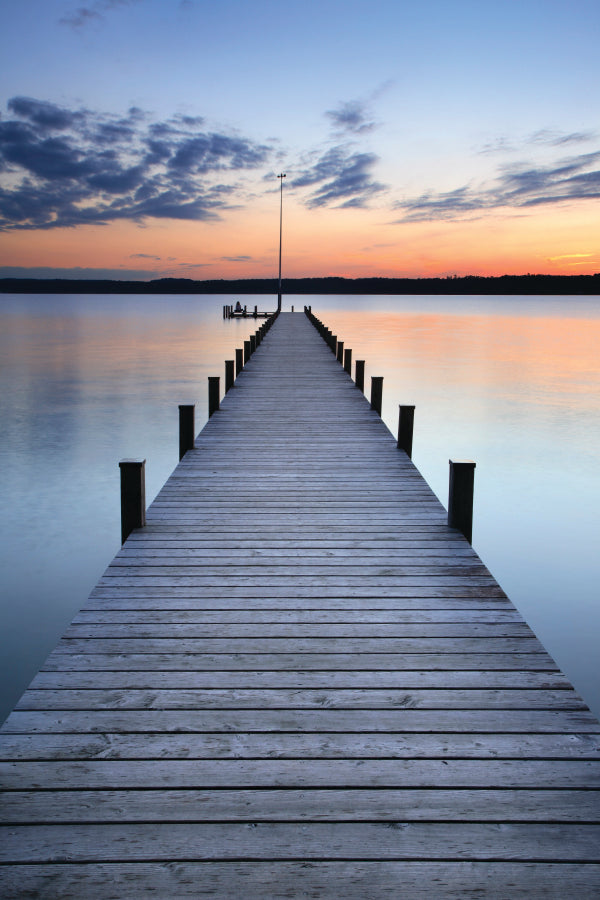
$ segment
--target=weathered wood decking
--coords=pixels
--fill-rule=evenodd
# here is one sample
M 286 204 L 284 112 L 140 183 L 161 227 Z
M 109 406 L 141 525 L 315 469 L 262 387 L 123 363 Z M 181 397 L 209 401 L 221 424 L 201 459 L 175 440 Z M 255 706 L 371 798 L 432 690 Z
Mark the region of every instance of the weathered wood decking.
M 596 897 L 600 895 L 600 727 L 463 537 L 448 528 L 443 507 L 305 317 L 283 313 L 148 511 L 148 528 L 132 534 L 1 731 L 1 897 L 252 897 L 443 898 Z

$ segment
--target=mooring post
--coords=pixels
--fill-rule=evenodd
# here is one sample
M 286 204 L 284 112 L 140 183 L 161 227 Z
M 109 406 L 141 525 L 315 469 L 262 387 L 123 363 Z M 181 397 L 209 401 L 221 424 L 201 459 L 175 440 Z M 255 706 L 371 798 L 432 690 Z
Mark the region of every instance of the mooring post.
M 250 340 L 244 340 L 244 365 L 248 362 L 250 358 L 252 353 L 251 344 Z
M 341 364 L 343 364 L 344 341 L 339 341 L 337 345 L 337 361 Z
M 256 349 L 256 336 L 255 334 L 251 334 L 249 339 L 250 341 L 251 349 L 251 353 L 254 353 Z
M 461 531 L 470 544 L 472 537 L 473 504 L 474 486 L 474 471 L 476 463 L 470 460 L 451 460 L 449 462 L 449 490 L 448 513 L 448 525 Z
M 179 404 L 179 459 L 181 460 L 186 452 L 194 447 L 195 427 L 195 405 L 191 404 Z
M 365 364 L 365 360 L 357 360 L 355 364 L 355 383 L 357 387 L 364 393 L 364 380 Z
M 382 400 L 383 376 L 371 376 L 371 408 L 374 409 L 381 417 L 382 405 Z
M 209 418 L 219 409 L 220 393 L 220 376 L 208 376 L 208 412 Z
M 333 335 L 330 331 L 329 344 L 330 342 L 330 347 L 335 356 L 336 355 L 337 349 L 337 335 Z
M 398 439 L 397 443 L 398 449 L 404 450 L 410 459 L 412 457 L 413 432 L 414 428 L 414 415 L 415 405 L 399 405 L 399 412 Z
M 241 371 L 244 365 L 243 350 L 242 348 L 237 348 L 235 352 L 235 366 L 236 366 L 235 370 L 236 378 Z
M 234 367 L 235 365 L 234 360 L 225 360 L 225 392 L 227 392 L 233 387 L 234 383 Z
M 121 538 L 123 544 L 134 529 L 144 527 L 146 523 L 145 484 L 145 459 L 124 459 L 119 462 L 120 472 L 121 500 Z
M 349 348 L 344 350 L 344 370 L 351 376 L 352 360 L 352 349 Z

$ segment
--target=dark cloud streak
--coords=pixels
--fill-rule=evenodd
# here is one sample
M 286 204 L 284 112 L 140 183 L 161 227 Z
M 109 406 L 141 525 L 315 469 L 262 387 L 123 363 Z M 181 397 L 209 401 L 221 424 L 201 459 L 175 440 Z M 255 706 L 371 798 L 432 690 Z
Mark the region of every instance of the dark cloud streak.
M 474 188 L 467 185 L 450 192 L 442 193 L 430 192 L 413 199 L 401 202 L 396 206 L 405 212 L 400 222 L 446 220 L 500 208 L 525 209 L 538 206 L 600 198 L 600 151 L 572 157 L 547 166 L 506 166 L 501 169 L 495 183 L 490 187 Z

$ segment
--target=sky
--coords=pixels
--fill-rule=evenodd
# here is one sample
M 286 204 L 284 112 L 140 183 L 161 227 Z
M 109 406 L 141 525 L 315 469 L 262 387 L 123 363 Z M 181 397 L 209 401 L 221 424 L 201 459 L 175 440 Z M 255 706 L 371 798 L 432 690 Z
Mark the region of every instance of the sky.
M 585 275 L 600 272 L 600 3 L 589 0 L 287 0 L 0 0 L 0 277 L 221 278 L 277 277 L 280 203 L 283 199 L 283 276 L 414 277 L 540 273 Z

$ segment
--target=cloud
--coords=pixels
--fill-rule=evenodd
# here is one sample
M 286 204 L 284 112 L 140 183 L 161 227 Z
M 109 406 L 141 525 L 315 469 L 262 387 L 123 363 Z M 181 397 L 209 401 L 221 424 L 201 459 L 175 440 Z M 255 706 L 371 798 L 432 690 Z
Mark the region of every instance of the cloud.
M 486 210 L 501 208 L 525 209 L 538 206 L 600 198 L 600 151 L 559 160 L 554 165 L 540 166 L 521 164 L 501 167 L 493 185 L 478 188 L 466 185 L 446 193 L 428 192 L 419 197 L 400 202 L 397 207 L 405 212 L 400 222 L 407 222 L 452 219 Z
M 141 0 L 96 0 L 96 2 L 86 6 L 77 7 L 72 11 L 67 13 L 59 19 L 59 24 L 66 25 L 78 31 L 91 23 L 100 21 L 104 18 L 105 13 L 117 8 L 132 5 L 143 1 Z
M 557 256 L 546 258 L 552 262 L 559 261 L 567 259 L 574 259 L 589 258 L 594 255 L 591 253 L 574 253 L 572 254 L 565 254 Z
M 584 131 L 567 133 L 549 129 L 540 129 L 522 138 L 510 139 L 503 137 L 499 137 L 483 146 L 478 152 L 482 154 L 505 154 L 521 152 L 528 147 L 535 146 L 558 147 L 595 141 L 599 135 L 593 131 Z
M 247 255 L 238 255 L 236 256 L 223 256 L 219 258 L 221 261 L 236 262 L 245 262 L 252 261 L 252 257 Z
M 372 180 L 371 171 L 379 159 L 375 154 L 364 152 L 353 152 L 352 148 L 344 145 L 340 145 L 329 149 L 322 154 L 311 164 L 307 166 L 291 183 L 294 188 L 313 188 L 305 204 L 310 208 L 326 206 L 333 204 L 343 207 L 365 207 L 369 198 L 385 189 L 385 185 Z
M 270 147 L 240 136 L 206 130 L 202 117 L 175 116 L 161 122 L 151 122 L 143 110 L 133 107 L 123 117 L 84 109 L 68 109 L 46 101 L 16 96 L 7 104 L 13 118 L 0 120 L 0 230 L 64 227 L 87 223 L 105 223 L 119 219 L 167 218 L 205 220 L 218 217 L 219 211 L 230 207 L 228 199 L 234 189 L 223 176 L 261 166 L 270 157 Z
M 149 259 L 157 261 L 161 261 L 161 257 L 150 254 L 140 253 L 130 254 L 129 259 Z
M 349 133 L 358 135 L 371 131 L 375 128 L 375 122 L 370 118 L 368 110 L 368 105 L 366 101 L 355 100 L 351 101 L 342 102 L 337 109 L 326 111 L 325 115 L 332 121 L 336 131 Z

